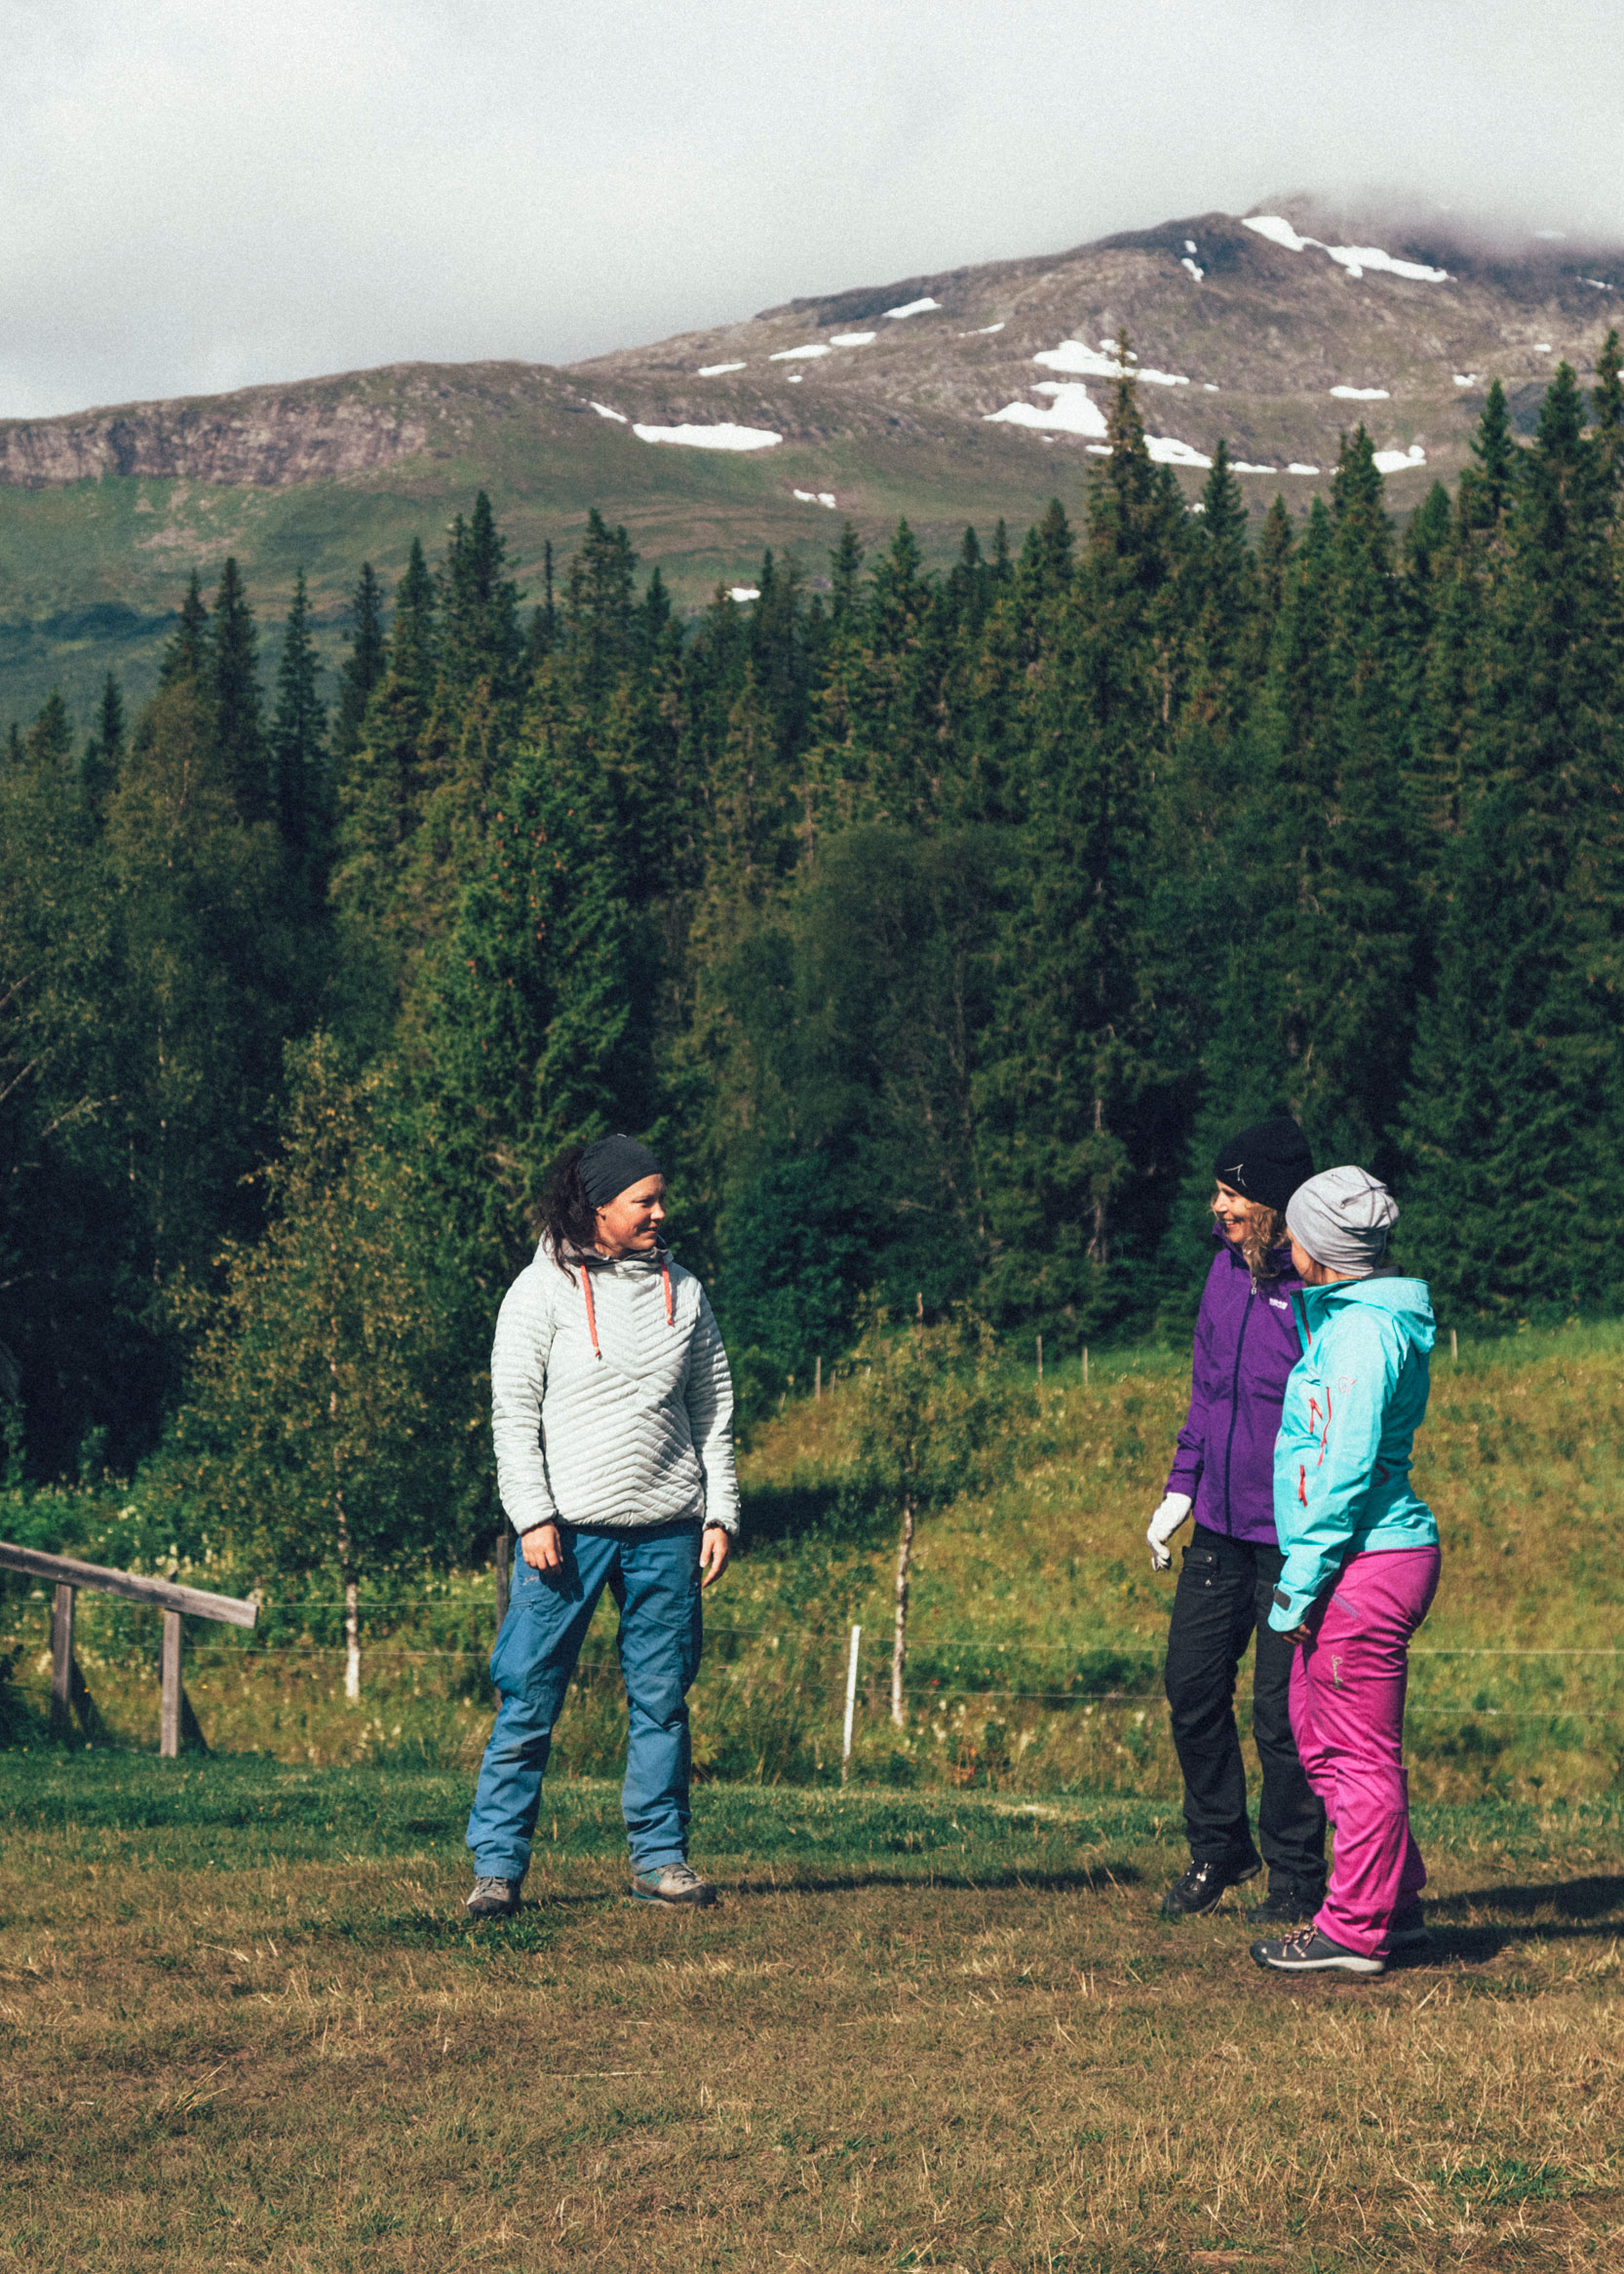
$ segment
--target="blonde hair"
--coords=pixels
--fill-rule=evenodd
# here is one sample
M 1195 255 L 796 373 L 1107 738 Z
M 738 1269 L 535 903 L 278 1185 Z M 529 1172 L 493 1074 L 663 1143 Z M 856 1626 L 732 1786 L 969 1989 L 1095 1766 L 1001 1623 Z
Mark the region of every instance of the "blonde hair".
M 1284 1214 L 1254 1200 L 1250 1205 L 1249 1218 L 1241 1242 L 1241 1251 L 1248 1264 L 1255 1284 L 1274 1281 L 1280 1275 L 1271 1261 L 1271 1253 L 1287 1238 L 1287 1226 Z
M 1248 1218 L 1239 1246 L 1255 1285 L 1274 1282 L 1281 1274 L 1270 1262 L 1272 1252 L 1287 1240 L 1288 1230 L 1284 1214 L 1243 1194 L 1235 1196 L 1247 1201 Z

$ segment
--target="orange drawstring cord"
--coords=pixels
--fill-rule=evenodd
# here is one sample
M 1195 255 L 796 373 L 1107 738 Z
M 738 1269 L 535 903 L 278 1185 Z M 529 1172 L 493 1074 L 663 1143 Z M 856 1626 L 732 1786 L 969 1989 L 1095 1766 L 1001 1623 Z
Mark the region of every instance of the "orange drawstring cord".
M 596 1324 L 595 1304 L 588 1266 L 583 1262 L 581 1266 L 582 1282 L 590 1338 L 595 1358 L 602 1360 Z M 661 1270 L 668 1326 L 675 1328 L 675 1312 L 673 1285 L 668 1261 L 662 1256 Z

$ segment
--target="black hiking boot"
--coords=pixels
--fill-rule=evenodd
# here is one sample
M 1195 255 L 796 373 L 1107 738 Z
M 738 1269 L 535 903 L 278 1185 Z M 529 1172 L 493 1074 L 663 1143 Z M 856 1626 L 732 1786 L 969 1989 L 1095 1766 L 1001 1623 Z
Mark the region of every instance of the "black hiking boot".
M 1161 1905 L 1162 1914 L 1172 1917 L 1204 1916 L 1216 1909 L 1227 1889 L 1254 1878 L 1261 1868 L 1260 1859 L 1254 1858 L 1251 1862 L 1237 1867 L 1215 1863 L 1193 1863 L 1168 1890 Z

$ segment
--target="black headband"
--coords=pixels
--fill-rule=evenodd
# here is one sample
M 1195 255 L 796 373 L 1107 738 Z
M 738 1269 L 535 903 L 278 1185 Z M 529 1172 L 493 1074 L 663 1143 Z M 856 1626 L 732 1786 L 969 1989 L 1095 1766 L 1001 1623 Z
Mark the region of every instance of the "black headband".
M 646 1146 L 623 1134 L 615 1134 L 595 1142 L 584 1149 L 579 1165 L 580 1182 L 593 1209 L 601 1209 L 629 1186 L 663 1173 L 654 1154 Z

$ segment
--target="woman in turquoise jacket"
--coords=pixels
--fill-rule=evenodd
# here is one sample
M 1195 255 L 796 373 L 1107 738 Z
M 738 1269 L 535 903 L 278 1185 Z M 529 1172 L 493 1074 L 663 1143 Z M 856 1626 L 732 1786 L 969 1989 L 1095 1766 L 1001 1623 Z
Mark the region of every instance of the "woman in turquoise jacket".
M 1253 1944 L 1256 1962 L 1271 1970 L 1380 1975 L 1393 1952 L 1425 1940 L 1417 1897 L 1427 1875 L 1410 1826 L 1402 1738 L 1410 1642 L 1434 1599 L 1441 1561 L 1436 1522 L 1410 1483 L 1412 1439 L 1426 1409 L 1435 1328 L 1426 1284 L 1393 1272 L 1384 1255 L 1398 1208 L 1384 1185 L 1362 1170 L 1343 1166 L 1307 1180 L 1287 1206 L 1304 1353 L 1288 1380 L 1274 1464 L 1275 1522 L 1284 1560 L 1268 1623 L 1299 1644 L 1291 1683 L 1292 1725 L 1305 1772 L 1336 1831 L 1327 1898 L 1310 1925 L 1288 1938 Z

